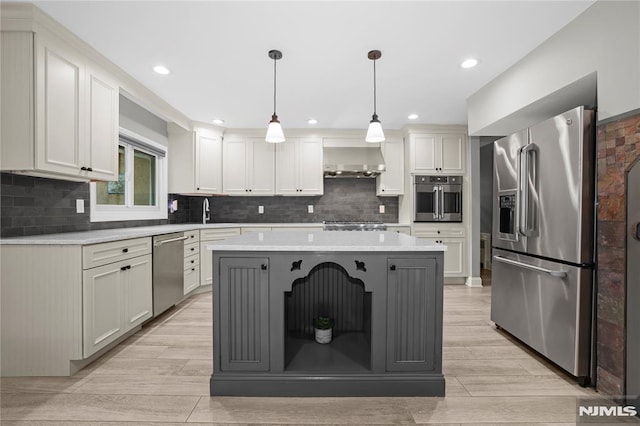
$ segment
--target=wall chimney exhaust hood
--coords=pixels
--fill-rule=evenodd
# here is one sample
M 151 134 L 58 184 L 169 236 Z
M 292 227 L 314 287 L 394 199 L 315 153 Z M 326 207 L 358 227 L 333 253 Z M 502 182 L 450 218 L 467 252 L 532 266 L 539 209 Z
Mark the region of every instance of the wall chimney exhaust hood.
M 330 140 L 325 140 L 323 146 L 324 177 L 328 178 L 349 177 L 374 178 L 385 171 L 385 166 L 384 161 L 379 144 L 368 143 L 358 140 L 343 140 L 334 139 Z

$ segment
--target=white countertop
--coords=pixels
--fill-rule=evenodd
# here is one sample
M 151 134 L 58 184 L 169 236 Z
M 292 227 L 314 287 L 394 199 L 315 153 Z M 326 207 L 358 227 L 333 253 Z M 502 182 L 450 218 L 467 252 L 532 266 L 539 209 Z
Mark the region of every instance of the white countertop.
M 314 223 L 279 223 L 275 224 L 235 223 L 216 223 L 212 224 L 183 224 L 120 228 L 100 230 L 38 235 L 0 239 L 0 245 L 85 245 L 115 241 L 133 238 L 146 237 L 176 232 L 183 232 L 191 230 L 225 228 L 234 228 L 269 227 L 273 228 L 284 227 L 317 227 L 321 230 L 322 224 Z
M 446 245 L 436 243 L 432 240 L 412 237 L 401 233 L 376 231 L 319 231 L 307 232 L 274 230 L 276 231 L 254 232 L 228 238 L 221 241 L 216 241 L 207 245 L 207 249 L 217 251 L 312 251 L 365 251 L 369 252 L 406 251 L 424 252 L 437 251 L 446 251 Z
M 203 229 L 238 228 L 303 228 L 316 227 L 322 229 L 322 223 L 223 223 L 195 224 L 180 224 L 122 228 L 88 231 L 15 237 L 0 239 L 0 245 L 84 245 L 108 242 L 134 238 L 147 237 L 169 233 Z M 389 227 L 410 226 L 406 224 L 388 224 Z

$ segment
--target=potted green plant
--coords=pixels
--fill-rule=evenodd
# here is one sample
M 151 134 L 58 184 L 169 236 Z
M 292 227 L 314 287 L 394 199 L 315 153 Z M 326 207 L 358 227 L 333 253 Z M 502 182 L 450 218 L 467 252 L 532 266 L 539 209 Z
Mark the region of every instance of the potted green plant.
M 325 344 L 330 343 L 332 339 L 332 334 L 333 320 L 327 316 L 320 316 L 314 320 L 315 335 L 315 339 L 318 343 Z

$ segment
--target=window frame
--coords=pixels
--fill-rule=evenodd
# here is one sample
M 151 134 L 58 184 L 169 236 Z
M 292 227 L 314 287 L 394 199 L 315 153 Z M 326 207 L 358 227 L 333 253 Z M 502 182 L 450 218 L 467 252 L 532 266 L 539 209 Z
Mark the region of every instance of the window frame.
M 167 219 L 168 215 L 167 202 L 167 172 L 168 150 L 166 146 L 121 127 L 119 131 L 119 145 L 125 145 L 125 205 L 103 205 L 97 204 L 96 182 L 90 182 L 90 222 L 98 222 Z M 133 190 L 134 156 L 134 149 L 156 157 L 156 206 L 135 206 Z

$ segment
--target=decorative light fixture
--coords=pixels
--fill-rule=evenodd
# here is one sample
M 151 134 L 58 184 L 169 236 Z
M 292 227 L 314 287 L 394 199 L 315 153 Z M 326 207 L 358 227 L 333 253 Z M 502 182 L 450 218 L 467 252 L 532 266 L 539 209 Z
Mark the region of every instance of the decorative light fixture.
M 285 139 L 282 128 L 277 116 L 276 111 L 276 61 L 282 58 L 282 52 L 278 50 L 270 50 L 268 53 L 269 58 L 274 59 L 274 111 L 270 122 L 269 123 L 265 140 L 270 143 L 280 143 L 285 141 Z
M 375 61 L 381 57 L 381 51 L 377 50 L 372 50 L 368 52 L 368 59 L 373 60 L 374 80 L 374 110 L 372 118 L 370 122 L 365 140 L 366 142 L 375 143 L 381 142 L 385 140 L 385 138 L 382 127 L 377 115 L 376 110 L 376 72 Z

